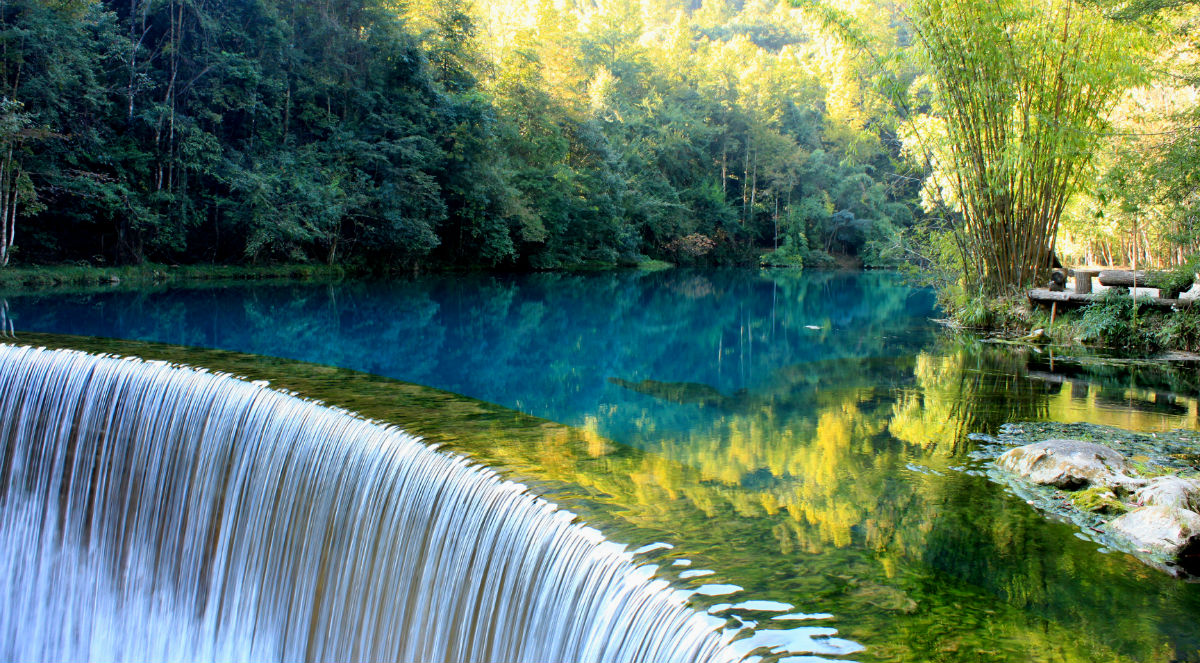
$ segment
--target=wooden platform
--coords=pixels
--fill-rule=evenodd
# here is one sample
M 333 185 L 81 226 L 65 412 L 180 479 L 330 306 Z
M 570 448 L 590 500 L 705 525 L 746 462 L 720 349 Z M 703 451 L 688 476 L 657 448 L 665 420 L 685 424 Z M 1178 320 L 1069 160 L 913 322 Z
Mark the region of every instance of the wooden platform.
M 1085 306 L 1100 299 L 1103 295 L 1097 294 L 1083 294 L 1067 291 L 1052 291 L 1048 289 L 1033 289 L 1028 292 L 1028 298 L 1034 304 L 1048 307 L 1056 303 L 1059 310 L 1065 310 Z M 1171 299 L 1160 297 L 1150 297 L 1140 296 L 1136 299 L 1140 304 L 1163 310 L 1183 310 L 1191 307 L 1195 300 L 1187 299 Z
M 1029 290 L 1028 297 L 1031 303 L 1047 307 L 1054 306 L 1059 309 L 1070 309 L 1085 306 L 1098 299 L 1100 295 L 1092 292 L 1092 279 L 1098 277 L 1100 284 L 1110 289 L 1119 289 L 1128 293 L 1131 287 L 1151 287 L 1146 284 L 1155 281 L 1166 273 L 1138 270 L 1097 270 L 1073 269 L 1064 271 L 1074 277 L 1075 292 L 1068 291 L 1057 285 L 1065 281 L 1061 278 L 1052 283 L 1050 288 Z M 1159 290 L 1160 296 L 1156 297 L 1139 296 L 1138 303 L 1161 310 L 1178 310 L 1191 308 L 1193 300 L 1178 300 L 1180 292 Z M 1056 270 L 1059 275 L 1063 274 L 1064 270 Z

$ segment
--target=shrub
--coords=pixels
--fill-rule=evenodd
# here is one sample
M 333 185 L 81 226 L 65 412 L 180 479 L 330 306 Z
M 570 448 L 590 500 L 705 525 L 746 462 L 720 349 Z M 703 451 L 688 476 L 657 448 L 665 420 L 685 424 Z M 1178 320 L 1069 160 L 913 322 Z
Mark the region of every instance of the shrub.
M 1103 294 L 1101 298 L 1086 307 L 1080 320 L 1080 339 L 1085 342 L 1093 342 L 1116 348 L 1127 349 L 1142 349 L 1151 350 L 1159 347 L 1160 341 L 1152 323 L 1160 320 L 1161 316 L 1146 313 L 1134 297 L 1118 289 L 1110 289 Z
M 764 267 L 778 267 L 801 268 L 804 266 L 803 258 L 799 255 L 789 252 L 785 252 L 782 248 L 777 250 L 764 253 L 760 258 L 760 264 Z
M 795 246 L 790 237 L 785 239 L 784 244 L 773 251 L 764 253 L 760 258 L 761 265 L 765 267 L 784 267 L 801 268 L 805 265 L 804 255 L 808 251 L 805 249 L 800 249 Z
M 1155 273 L 1148 278 L 1147 285 L 1161 290 L 1165 296 L 1168 292 L 1179 293 L 1184 292 L 1190 289 L 1194 283 L 1197 267 L 1193 260 L 1164 271 Z
M 833 256 L 826 252 L 821 250 L 810 250 L 805 257 L 805 265 L 817 269 L 834 269 L 838 267 L 837 261 Z
M 960 282 L 939 289 L 937 295 L 939 304 L 955 322 L 965 327 L 1010 332 L 1027 332 L 1035 322 L 1040 322 L 1038 313 L 1031 311 L 1024 296 L 1009 296 L 1001 297 L 985 295 L 978 291 L 972 293 L 967 291 Z
M 1200 311 L 1194 306 L 1180 310 L 1168 316 L 1164 323 L 1156 330 L 1157 341 L 1161 346 L 1180 350 L 1195 351 L 1200 350 Z

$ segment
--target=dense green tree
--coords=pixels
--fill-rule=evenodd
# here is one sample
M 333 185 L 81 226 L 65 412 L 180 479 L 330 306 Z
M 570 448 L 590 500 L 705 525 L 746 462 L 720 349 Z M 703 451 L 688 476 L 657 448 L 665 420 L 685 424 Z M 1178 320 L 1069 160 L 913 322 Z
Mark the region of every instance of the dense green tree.
M 61 194 L 111 201 L 118 200 L 122 190 L 95 164 L 113 131 L 112 122 L 113 100 L 105 95 L 104 71 L 113 65 L 115 19 L 98 5 L 86 2 L 47 3 L 34 0 L 20 0 L 0 3 L 0 266 L 7 264 L 17 246 L 44 244 L 57 253 L 66 239 L 45 231 L 33 217 L 40 217 Z M 99 251 L 100 247 L 84 242 L 80 249 L 90 255 Z
M 71 0 L 7 0 L 0 5 L 0 261 L 175 262 L 319 261 L 389 270 L 432 264 L 542 269 L 589 262 L 634 262 L 649 256 L 692 262 L 757 262 L 759 252 L 782 248 L 794 265 L 812 251 L 888 258 L 871 246 L 909 218 L 912 195 L 886 183 L 897 156 L 865 93 L 820 28 L 777 2 L 602 0 L 594 4 L 452 0 Z
M 1074 259 L 1091 263 L 1162 267 L 1184 263 L 1200 251 L 1200 228 L 1196 173 L 1200 165 L 1200 104 L 1196 104 L 1200 78 L 1196 63 L 1195 33 L 1200 4 L 1192 0 L 1144 0 L 1120 3 L 1100 0 L 1096 3 L 1115 21 L 1133 24 L 1149 33 L 1155 44 L 1149 69 L 1154 76 L 1147 84 L 1126 94 L 1114 113 L 1114 128 L 1095 167 L 1096 186 L 1071 204 L 1065 223 L 1068 254 Z

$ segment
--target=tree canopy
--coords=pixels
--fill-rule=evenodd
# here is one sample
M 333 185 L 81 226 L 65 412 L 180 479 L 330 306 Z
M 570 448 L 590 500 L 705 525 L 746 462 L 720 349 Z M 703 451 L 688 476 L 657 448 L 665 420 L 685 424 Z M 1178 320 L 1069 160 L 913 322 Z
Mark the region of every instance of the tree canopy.
M 387 271 L 429 267 L 539 269 L 660 259 L 693 264 L 890 265 L 915 257 L 926 238 L 948 231 L 969 284 L 993 292 L 1028 283 L 1053 250 L 1072 262 L 1161 265 L 1182 262 L 1200 248 L 1196 214 L 1200 102 L 1192 28 L 1200 12 L 1193 1 L 775 0 L 297 0 L 5 0 L 0 3 L 0 264 L 83 263 L 93 264 L 319 262 Z
M 0 5 L 0 203 L 5 233 L 0 262 L 37 263 L 69 261 L 90 263 L 315 261 L 396 270 L 426 265 L 540 268 L 661 258 L 675 262 L 752 263 L 771 248 L 780 261 L 820 263 L 839 253 L 882 264 L 892 260 L 886 239 L 913 221 L 916 185 L 894 174 L 902 168 L 892 126 L 870 107 L 872 99 L 834 39 L 785 3 L 721 0 L 709 2 L 605 0 L 597 3 L 442 0 L 250 0 L 242 3 L 219 0 L 8 0 Z

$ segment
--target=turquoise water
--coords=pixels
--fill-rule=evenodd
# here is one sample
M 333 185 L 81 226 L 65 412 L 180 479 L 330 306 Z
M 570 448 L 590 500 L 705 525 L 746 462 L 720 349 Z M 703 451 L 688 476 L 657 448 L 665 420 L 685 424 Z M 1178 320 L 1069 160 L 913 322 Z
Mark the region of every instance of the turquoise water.
M 821 360 L 910 354 L 932 338 L 933 295 L 896 287 L 891 275 L 821 274 L 810 278 L 783 272 L 773 279 L 742 271 L 708 273 L 675 271 L 643 274 L 629 272 L 588 275 L 474 276 L 433 277 L 395 283 L 261 286 L 253 284 L 219 288 L 112 292 L 63 297 L 54 295 L 8 298 L 16 329 L 142 340 L 232 350 L 330 364 L 437 387 L 565 423 L 579 424 L 609 404 L 631 400 L 628 391 L 608 379 L 677 381 L 703 384 L 728 395 L 771 382 L 779 367 Z
M 929 318 L 937 316 L 931 292 L 906 286 L 892 273 L 670 272 L 434 277 L 391 283 L 264 285 L 7 296 L 8 314 L 17 330 L 125 338 L 230 350 L 328 364 L 444 389 L 576 427 L 583 442 L 567 444 L 553 433 L 518 446 L 478 440 L 478 455 L 515 467 L 579 500 L 595 502 L 598 527 L 636 546 L 660 540 L 674 546 L 647 553 L 671 577 L 711 595 L 696 602 L 746 632 L 748 646 L 761 645 L 792 663 L 818 658 L 865 661 L 1200 661 L 1200 585 L 1181 583 L 1126 556 L 1108 553 L 1064 523 L 1049 522 L 976 472 L 967 435 L 1019 420 L 1086 421 L 1146 430 L 1197 427 L 1195 376 L 1137 368 L 1092 367 L 1046 353 L 949 340 Z

